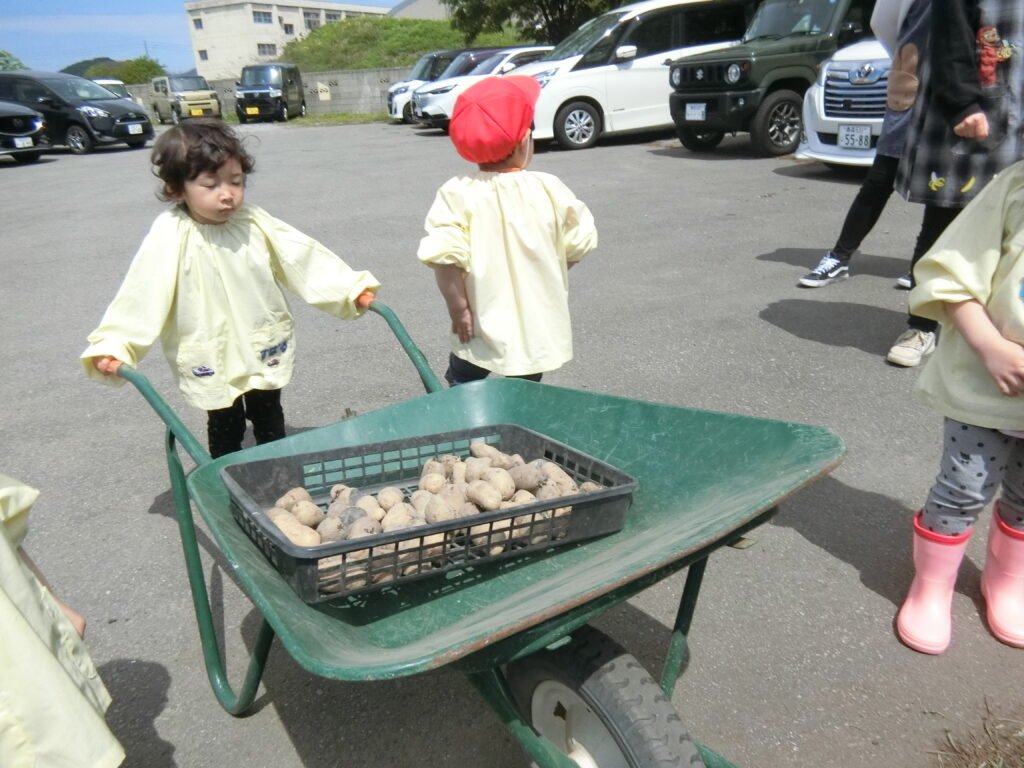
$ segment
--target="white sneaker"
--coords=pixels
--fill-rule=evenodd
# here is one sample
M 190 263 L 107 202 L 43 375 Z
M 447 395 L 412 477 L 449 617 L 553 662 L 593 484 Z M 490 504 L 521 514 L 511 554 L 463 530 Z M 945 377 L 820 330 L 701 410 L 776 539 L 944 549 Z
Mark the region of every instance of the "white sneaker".
M 907 273 L 897 278 L 896 283 L 898 287 L 903 289 L 910 290 L 912 286 L 912 282 L 910 273 Z
M 892 364 L 904 367 L 915 367 L 919 365 L 924 357 L 933 351 L 935 346 L 935 333 L 913 329 L 909 329 L 900 335 L 886 356 L 886 360 Z

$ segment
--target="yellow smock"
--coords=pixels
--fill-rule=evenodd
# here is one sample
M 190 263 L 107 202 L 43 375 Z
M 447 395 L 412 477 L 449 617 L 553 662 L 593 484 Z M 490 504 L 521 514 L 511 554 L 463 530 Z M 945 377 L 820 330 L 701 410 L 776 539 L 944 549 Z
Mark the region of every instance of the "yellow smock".
M 1003 430 L 1024 431 L 1024 398 L 1003 396 L 978 357 L 946 315 L 945 305 L 974 299 L 984 306 L 997 329 L 1005 338 L 1024 345 L 1024 163 L 1017 163 L 1004 170 L 961 211 L 914 269 L 915 285 L 908 300 L 913 314 L 934 319 L 941 324 L 939 344 L 924 367 L 915 387 L 923 402 L 949 418 L 972 425 Z
M 469 303 L 474 315 L 474 338 L 463 344 L 453 332 L 450 346 L 455 356 L 501 375 L 526 375 L 554 370 L 572 359 L 572 337 L 568 301 L 568 263 L 578 261 L 597 246 L 598 236 L 591 211 L 556 176 L 535 171 L 480 172 L 450 178 L 438 191 L 425 223 L 427 233 L 418 248 L 418 260 L 428 265 L 454 265 L 464 270 Z
M 291 380 L 295 351 L 293 319 L 282 285 L 316 308 L 347 320 L 363 313 L 354 302 L 361 293 L 379 289 L 379 282 L 367 271 L 354 271 L 322 244 L 255 206 L 243 205 L 225 224 L 199 224 L 178 206 L 158 216 L 138 251 L 119 290 L 81 356 L 86 375 L 114 386 L 124 382 L 117 376 L 105 376 L 94 369 L 93 358 L 108 355 L 135 367 L 158 338 L 187 402 L 206 411 L 227 407 L 246 391 L 280 389 Z
M 111 701 L 84 644 L 51 595 L 22 560 L 17 551 L 27 531 L 27 516 L 39 492 L 0 474 L 0 765 L 4 768 L 111 768 L 120 765 L 126 755 L 102 717 Z

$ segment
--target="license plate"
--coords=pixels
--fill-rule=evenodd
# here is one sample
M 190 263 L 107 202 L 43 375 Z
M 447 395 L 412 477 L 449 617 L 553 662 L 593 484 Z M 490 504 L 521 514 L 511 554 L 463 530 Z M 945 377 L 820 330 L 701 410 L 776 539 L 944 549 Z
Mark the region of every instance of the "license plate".
M 838 127 L 838 147 L 845 149 L 871 149 L 871 130 L 870 126 L 864 125 L 852 125 L 840 124 Z
M 26 148 L 34 146 L 33 139 L 30 137 L 14 137 L 14 144 L 15 148 Z
M 706 103 L 687 103 L 685 106 L 685 120 L 690 121 L 704 121 L 706 118 Z
M 202 109 L 198 109 L 192 108 L 194 109 L 190 109 L 190 115 L 194 117 L 199 117 L 203 115 L 203 111 Z
M 143 134 L 143 128 L 141 124 L 128 124 L 128 134 Z
M 246 107 L 244 112 L 248 115 L 258 115 L 259 111 L 258 107 Z

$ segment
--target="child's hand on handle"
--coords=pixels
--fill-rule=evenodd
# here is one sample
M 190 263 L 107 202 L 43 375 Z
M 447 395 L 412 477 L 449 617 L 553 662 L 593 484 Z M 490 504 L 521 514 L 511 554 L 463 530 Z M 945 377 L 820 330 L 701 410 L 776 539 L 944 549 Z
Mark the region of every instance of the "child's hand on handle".
M 474 337 L 474 329 L 473 314 L 471 308 L 467 306 L 458 312 L 453 312 L 451 316 L 452 322 L 452 332 L 456 334 L 462 343 L 467 343 Z
M 123 363 L 123 362 L 111 356 L 102 356 L 94 359 L 93 364 L 98 371 L 107 376 L 116 375 L 118 369 Z

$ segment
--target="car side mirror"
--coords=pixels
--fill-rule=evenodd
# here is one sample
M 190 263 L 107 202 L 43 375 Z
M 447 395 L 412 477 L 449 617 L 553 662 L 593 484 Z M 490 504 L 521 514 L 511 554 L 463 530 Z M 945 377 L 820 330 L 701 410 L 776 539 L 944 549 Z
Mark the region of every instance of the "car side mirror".
M 632 59 L 636 57 L 638 50 L 636 45 L 623 45 L 615 48 L 615 59 L 620 61 Z
M 45 95 L 39 97 L 36 99 L 37 103 L 44 104 L 42 105 L 52 106 L 56 104 L 56 100 L 51 96 Z
M 241 84 L 239 80 L 236 80 L 235 82 L 235 86 L 237 87 L 241 86 Z
M 864 36 L 864 28 L 859 22 L 851 21 L 841 23 L 838 34 L 838 44 L 840 48 L 857 41 Z
M 504 74 L 516 68 L 516 64 L 512 62 L 507 62 L 499 68 L 499 74 Z

